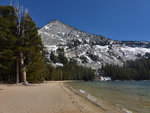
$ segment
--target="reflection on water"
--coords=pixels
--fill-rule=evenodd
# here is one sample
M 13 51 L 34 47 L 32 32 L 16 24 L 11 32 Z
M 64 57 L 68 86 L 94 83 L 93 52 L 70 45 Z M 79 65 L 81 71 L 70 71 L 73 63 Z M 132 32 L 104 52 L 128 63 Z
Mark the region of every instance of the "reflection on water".
M 103 100 L 113 105 L 123 109 L 124 110 L 128 109 L 130 111 L 137 113 L 150 113 L 150 81 L 110 81 L 106 82 L 77 82 L 67 83 L 70 85 L 74 88 L 78 90 L 83 92 L 83 91 L 95 97 Z

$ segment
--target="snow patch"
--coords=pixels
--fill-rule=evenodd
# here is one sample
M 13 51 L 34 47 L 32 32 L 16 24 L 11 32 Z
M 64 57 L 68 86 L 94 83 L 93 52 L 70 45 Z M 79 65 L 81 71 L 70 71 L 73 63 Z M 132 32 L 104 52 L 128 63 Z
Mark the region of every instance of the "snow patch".
M 111 81 L 111 77 L 106 77 L 100 76 L 101 81 Z
M 43 27 L 46 29 L 49 29 L 49 27 L 47 26 Z
M 55 67 L 59 66 L 61 67 L 65 66 L 61 63 L 57 63 L 56 62 Z

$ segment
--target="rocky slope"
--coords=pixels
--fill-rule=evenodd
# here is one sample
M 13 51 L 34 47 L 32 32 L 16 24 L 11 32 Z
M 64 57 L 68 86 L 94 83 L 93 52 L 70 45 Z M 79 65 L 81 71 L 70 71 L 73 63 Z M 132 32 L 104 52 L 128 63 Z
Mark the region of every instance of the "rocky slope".
M 142 56 L 146 53 L 150 53 L 150 42 L 142 41 L 122 41 L 122 42 L 110 39 L 100 35 L 95 35 L 85 32 L 79 30 L 63 23 L 57 20 L 55 20 L 51 21 L 51 22 L 39 29 L 39 34 L 41 35 L 44 46 L 48 49 L 48 50 L 50 54 L 53 50 L 57 56 L 57 51 L 55 51 L 59 48 L 64 48 L 65 54 L 68 59 L 72 58 L 76 60 L 78 64 L 90 67 L 94 69 L 99 69 L 103 65 L 107 63 L 111 64 L 122 65 L 124 61 L 129 60 L 134 60 Z

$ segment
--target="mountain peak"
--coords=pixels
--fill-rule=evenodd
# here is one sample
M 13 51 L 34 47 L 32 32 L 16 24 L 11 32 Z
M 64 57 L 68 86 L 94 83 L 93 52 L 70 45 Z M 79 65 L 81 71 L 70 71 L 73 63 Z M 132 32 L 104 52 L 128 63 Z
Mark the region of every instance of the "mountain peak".
M 109 39 L 104 36 L 91 34 L 83 31 L 81 31 L 73 27 L 63 23 L 60 21 L 56 19 L 57 20 L 54 20 L 50 21 L 50 22 L 40 29 L 39 30 L 39 34 L 43 37 L 42 40 L 44 44 L 49 45 L 54 44 L 52 45 L 57 44 L 59 44 L 61 42 L 67 42 L 69 39 L 69 41 L 76 40 L 88 41 L 90 43 L 94 43 L 101 44 L 105 45 L 111 42 L 112 40 Z M 50 40 L 52 41 L 49 41 Z
M 91 34 L 77 29 L 61 22 L 58 20 L 53 20 L 39 30 L 39 34 L 41 35 L 44 46 L 48 49 L 49 53 L 51 53 L 51 51 L 55 51 L 57 55 L 57 49 L 60 48 L 64 48 L 64 51 L 67 58 L 76 60 L 78 64 L 85 66 L 92 67 L 90 68 L 96 69 L 101 68 L 103 64 L 108 64 L 123 65 L 123 62 L 127 60 L 135 60 L 138 58 L 139 54 L 142 56 L 146 53 L 150 53 L 150 49 L 145 47 L 150 47 L 150 43 L 132 42 L 133 41 L 125 42 L 121 42 L 109 39 L 104 36 Z
M 63 23 L 57 19 L 53 19 L 55 20 L 52 20 L 48 23 Z

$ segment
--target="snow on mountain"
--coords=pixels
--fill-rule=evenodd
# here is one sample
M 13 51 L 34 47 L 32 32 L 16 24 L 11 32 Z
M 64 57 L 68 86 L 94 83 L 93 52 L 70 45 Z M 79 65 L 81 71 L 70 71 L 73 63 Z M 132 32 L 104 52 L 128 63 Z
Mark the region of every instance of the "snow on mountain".
M 65 54 L 68 59 L 72 58 L 76 60 L 78 64 L 90 67 L 94 69 L 100 69 L 102 65 L 107 63 L 112 64 L 119 65 L 123 65 L 123 62 L 129 60 L 134 60 L 138 58 L 141 56 L 145 55 L 146 52 L 150 53 L 150 43 L 148 42 L 126 41 L 123 42 L 112 40 L 103 36 L 99 35 L 95 35 L 81 31 L 77 29 L 63 23 L 57 20 L 54 20 L 49 23 L 40 29 L 39 30 L 39 34 L 41 35 L 42 41 L 45 47 L 48 49 L 49 53 L 53 50 L 57 55 L 57 49 L 60 48 L 64 48 Z

